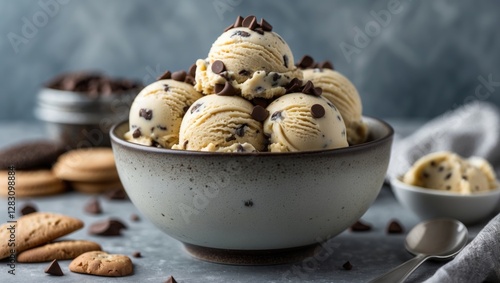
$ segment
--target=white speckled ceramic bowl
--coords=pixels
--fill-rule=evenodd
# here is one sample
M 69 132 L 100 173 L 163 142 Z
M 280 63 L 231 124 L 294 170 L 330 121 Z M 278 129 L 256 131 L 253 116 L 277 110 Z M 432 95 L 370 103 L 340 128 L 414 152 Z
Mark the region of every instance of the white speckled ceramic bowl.
M 448 217 L 456 219 L 466 224 L 473 224 L 483 220 L 487 220 L 495 211 L 500 200 L 500 188 L 485 192 L 481 192 L 468 195 L 463 195 L 451 192 L 434 190 L 410 185 L 404 183 L 398 178 L 392 178 L 391 183 L 392 189 L 396 197 L 401 204 L 412 211 L 423 220 L 442 217 Z
M 212 261 L 247 264 L 256 259 L 261 263 L 273 263 L 282 262 L 275 255 L 284 251 L 298 257 L 295 253 L 301 247 L 312 247 L 328 238 L 338 234 L 350 226 L 363 215 L 375 199 L 381 189 L 388 165 L 393 134 L 392 128 L 383 121 L 372 118 L 364 118 L 370 130 L 370 141 L 363 144 L 340 149 L 294 153 L 217 153 L 173 150 L 137 145 L 124 140 L 123 135 L 128 129 L 128 122 L 123 122 L 112 128 L 110 134 L 119 176 L 130 198 L 137 208 L 159 228 L 172 237 L 182 242 L 192 255 Z M 266 261 L 261 261 L 267 255 L 273 255 Z

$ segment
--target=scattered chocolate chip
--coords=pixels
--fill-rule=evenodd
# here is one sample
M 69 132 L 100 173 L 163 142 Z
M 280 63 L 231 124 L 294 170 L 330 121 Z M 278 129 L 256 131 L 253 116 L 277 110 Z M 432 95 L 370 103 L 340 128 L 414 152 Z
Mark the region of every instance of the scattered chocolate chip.
M 167 84 L 163 84 L 164 89 L 163 87 L 163 89 L 165 92 L 169 91 L 169 85 Z
M 451 178 L 452 174 L 451 172 L 449 173 L 445 176 L 445 180 L 447 180 Z
M 302 69 L 306 69 L 310 67 L 314 64 L 314 60 L 311 56 L 307 55 L 304 55 L 301 59 L 297 65 L 298 67 Z
M 287 94 L 290 93 L 298 92 L 301 88 L 302 82 L 300 79 L 296 78 L 294 78 L 289 82 L 285 88 L 286 88 L 286 92 Z
M 232 96 L 236 94 L 238 94 L 237 93 L 236 89 L 232 86 L 232 84 L 226 81 L 224 85 L 223 89 L 218 92 L 216 92 L 217 95 L 224 96 Z
M 396 220 L 391 220 L 387 227 L 387 233 L 392 234 L 398 234 L 403 233 L 404 230 L 400 223 Z
M 195 65 L 197 64 L 192 64 L 189 69 L 188 72 L 189 75 L 193 77 L 195 77 L 196 73 L 197 66 Z
M 251 15 L 246 17 L 245 17 L 242 22 L 242 26 L 245 27 L 250 28 L 248 29 L 254 30 L 257 26 L 257 21 L 255 16 Z
M 246 124 L 242 124 L 240 127 L 236 128 L 235 132 L 236 134 L 237 135 L 241 137 L 243 137 L 245 133 L 245 127 L 249 126 Z
M 140 218 L 137 214 L 131 214 L 130 216 L 130 220 L 136 222 L 137 222 L 141 219 Z
M 282 115 L 282 111 L 277 111 L 273 113 L 271 117 L 272 122 L 273 121 L 277 120 L 281 120 L 283 118 Z
M 234 135 L 230 135 L 230 136 L 225 138 L 225 141 L 228 142 L 236 140 L 236 137 Z
M 310 80 L 306 82 L 302 90 L 302 93 L 306 94 L 310 94 L 312 90 L 314 87 L 313 83 Z
M 184 81 L 184 82 L 188 84 L 195 85 L 195 78 L 193 76 L 189 75 L 187 75 Z
M 252 207 L 253 206 L 253 202 L 250 198 L 250 200 L 244 201 L 244 205 L 247 207 Z
M 151 109 L 147 109 L 141 108 L 139 113 L 139 117 L 143 117 L 144 118 L 147 120 L 151 120 L 153 116 L 153 111 Z
M 254 106 L 251 114 L 252 118 L 260 122 L 262 122 L 266 120 L 266 119 L 269 115 L 269 111 L 259 105 L 255 105 L 257 106 Z
M 127 229 L 126 225 L 121 222 L 120 220 L 114 219 L 107 219 L 109 220 L 104 220 L 96 222 L 90 225 L 88 232 L 93 235 L 104 236 L 117 236 L 121 235 L 121 230 L 123 229 Z
M 173 276 L 169 276 L 168 279 L 163 283 L 177 283 L 177 281 L 175 280 Z
M 106 96 L 112 94 L 117 94 L 142 88 L 140 84 L 134 81 L 125 79 L 117 79 L 108 77 L 100 73 L 92 72 L 75 72 L 71 73 L 65 73 L 56 77 L 46 84 L 46 87 L 54 89 L 77 92 L 91 96 L 89 97 Z
M 212 63 L 211 68 L 212 72 L 216 73 L 214 74 L 219 74 L 225 71 L 226 70 L 225 66 L 223 62 L 219 60 L 217 60 Z
M 271 32 L 273 27 L 272 26 L 272 25 L 267 22 L 264 18 L 261 18 L 260 22 L 259 24 L 263 31 Z
M 63 276 L 64 274 L 61 269 L 59 264 L 58 264 L 57 260 L 54 259 L 45 269 L 44 272 L 51 275 L 56 276 Z
M 272 80 L 275 81 L 279 80 L 281 77 L 281 75 L 277 73 L 274 73 L 272 77 Z
M 239 75 L 244 76 L 249 76 L 251 73 L 249 71 L 245 70 L 240 70 L 238 73 Z
M 257 27 L 253 30 L 256 32 L 261 35 L 265 34 L 264 33 L 264 30 L 261 29 L 263 28 Z
M 141 132 L 139 128 L 137 128 L 133 133 L 133 135 L 132 133 L 133 138 L 139 138 L 141 136 Z
M 107 192 L 106 193 L 106 197 L 111 200 L 124 200 L 128 199 L 128 196 L 126 192 L 123 188 L 116 188 Z
M 141 258 L 142 256 L 142 255 L 140 251 L 134 251 L 132 254 L 133 257 L 136 258 Z
M 234 28 L 234 24 L 232 24 L 228 26 L 222 31 L 225 32 L 226 32 Z
M 94 197 L 88 201 L 84 207 L 84 211 L 90 214 L 95 214 L 93 215 L 101 214 L 102 212 L 101 206 L 99 201 L 98 198 Z
M 369 231 L 373 228 L 367 223 L 363 222 L 360 220 L 357 221 L 357 222 L 350 226 L 350 230 L 353 232 L 362 232 Z
M 157 80 L 160 80 L 171 79 L 172 74 L 171 73 L 171 72 L 167 70 L 168 71 L 165 71 L 162 75 L 157 78 Z
M 271 101 L 268 99 L 263 98 L 259 97 L 255 97 L 257 98 L 252 99 L 252 103 L 255 105 L 259 105 L 263 107 L 264 108 L 265 108 L 269 105 Z
M 21 215 L 25 215 L 36 212 L 38 211 L 35 205 L 30 203 L 26 203 L 21 209 Z
M 323 62 L 318 64 L 318 67 L 322 69 L 332 69 L 332 70 L 334 69 L 333 64 L 329 61 L 325 61 Z
M 172 79 L 176 81 L 184 82 L 185 79 L 187 75 L 188 74 L 184 71 L 175 71 L 177 72 L 172 73 Z
M 285 55 L 287 54 L 283 55 L 283 59 L 285 68 L 288 68 L 288 61 L 289 59 L 287 55 Z
M 236 35 L 242 37 L 250 37 L 251 35 L 251 34 L 245 31 L 237 31 L 230 36 L 232 37 Z
M 235 21 L 236 22 L 232 25 L 236 28 L 237 27 L 242 27 L 243 17 L 242 17 L 239 15 Z
M 323 106 L 319 104 L 315 104 L 311 106 L 311 110 L 310 110 L 313 117 L 317 119 L 322 118 L 325 114 L 325 110 Z
M 191 114 L 195 112 L 199 108 L 204 104 L 202 103 L 195 103 L 197 104 L 193 105 L 190 111 Z
M 346 262 L 342 265 L 343 269 L 348 270 L 352 270 L 353 267 L 351 263 L 349 262 L 351 261 L 348 261 Z
M 311 94 L 315 96 L 321 96 L 322 92 L 322 88 L 318 87 L 314 87 L 311 91 Z
M 224 88 L 225 84 L 215 84 L 214 89 L 214 91 L 216 94 L 221 92 Z

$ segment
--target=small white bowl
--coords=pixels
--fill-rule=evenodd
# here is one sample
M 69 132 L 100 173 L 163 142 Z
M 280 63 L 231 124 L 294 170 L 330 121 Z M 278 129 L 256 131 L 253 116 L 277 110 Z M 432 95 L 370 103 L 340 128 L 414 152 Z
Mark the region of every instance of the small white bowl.
M 486 220 L 488 216 L 492 216 L 493 212 L 495 211 L 500 200 L 500 187 L 490 191 L 464 195 L 446 191 L 442 191 L 414 186 L 404 183 L 398 178 L 393 177 L 391 180 L 392 189 L 397 199 L 403 206 L 409 209 L 422 219 L 428 219 L 440 217 L 449 217 L 454 218 L 468 225 L 476 223 L 482 220 Z

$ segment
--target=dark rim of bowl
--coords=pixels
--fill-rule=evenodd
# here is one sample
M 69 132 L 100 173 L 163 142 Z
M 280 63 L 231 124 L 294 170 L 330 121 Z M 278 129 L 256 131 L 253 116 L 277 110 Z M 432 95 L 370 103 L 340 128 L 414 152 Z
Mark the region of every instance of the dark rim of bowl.
M 369 149 L 392 140 L 394 133 L 394 129 L 386 122 L 380 119 L 367 116 L 363 116 L 376 121 L 384 126 L 389 131 L 386 135 L 378 139 L 362 143 L 363 144 L 354 145 L 343 148 L 294 152 L 246 152 L 242 153 L 220 152 L 195 151 L 191 150 L 182 150 L 161 148 L 143 145 L 130 142 L 116 135 L 115 130 L 122 125 L 129 122 L 127 120 L 116 123 L 110 130 L 110 135 L 112 143 L 116 143 L 122 146 L 135 150 L 144 152 L 177 154 L 194 156 L 192 155 L 215 156 L 272 156 L 303 155 L 317 154 L 316 155 L 328 153 L 333 154 L 338 154 L 347 153 Z

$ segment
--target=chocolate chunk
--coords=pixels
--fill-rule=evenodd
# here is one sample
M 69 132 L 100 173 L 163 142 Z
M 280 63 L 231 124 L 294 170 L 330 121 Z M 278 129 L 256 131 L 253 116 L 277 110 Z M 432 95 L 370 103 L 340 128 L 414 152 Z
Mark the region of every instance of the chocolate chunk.
M 165 283 L 177 283 L 177 282 L 174 278 L 173 276 L 169 276 L 167 280 L 166 279 Z
M 351 261 L 348 261 L 346 262 L 342 265 L 343 269 L 348 270 L 352 270 L 353 267 L 351 263 L 349 262 Z
M 63 276 L 64 274 L 61 269 L 59 264 L 58 264 L 57 260 L 54 259 L 45 269 L 44 272 L 51 275 L 56 276 Z
M 247 207 L 252 207 L 254 204 L 252 200 L 250 199 L 251 200 L 244 201 L 244 205 Z
M 307 55 L 304 55 L 301 59 L 297 65 L 299 68 L 306 69 L 314 65 L 314 60 L 311 56 Z
M 226 81 L 224 85 L 223 89 L 218 92 L 216 92 L 217 95 L 224 96 L 232 96 L 237 94 L 237 93 L 236 89 L 232 86 L 232 84 Z
M 192 64 L 189 69 L 188 71 L 188 75 L 193 76 L 191 77 L 195 77 L 196 73 L 197 66 L 195 65 L 197 64 Z
M 168 71 L 165 71 L 162 75 L 157 78 L 157 80 L 160 80 L 171 79 L 172 74 L 171 73 L 171 72 L 167 70 Z
M 271 25 L 263 18 L 262 17 L 259 24 L 263 31 L 271 32 L 272 30 L 272 25 Z
M 269 115 L 269 111 L 262 107 L 262 106 L 257 105 L 255 106 L 254 106 L 251 114 L 252 118 L 260 122 L 262 122 L 266 120 Z
M 317 119 L 322 118 L 325 114 L 325 110 L 323 106 L 319 104 L 315 104 L 311 106 L 311 110 L 310 110 L 313 117 Z
M 300 79 L 296 78 L 294 78 L 287 84 L 285 88 L 286 88 L 286 92 L 287 94 L 290 93 L 298 92 L 301 88 L 302 82 Z
M 310 94 L 312 90 L 314 87 L 313 83 L 310 80 L 306 82 L 302 90 L 302 93 L 306 94 Z
M 318 65 L 319 68 L 326 69 L 332 69 L 332 70 L 334 69 L 333 64 L 329 61 L 325 61 L 319 64 Z
M 273 113 L 271 117 L 272 122 L 273 121 L 277 120 L 281 120 L 283 118 L 282 115 L 282 111 L 277 111 Z
M 142 135 L 140 130 L 138 127 L 133 133 L 133 135 L 132 133 L 133 138 L 138 138 Z
M 126 225 L 121 222 L 120 220 L 114 219 L 110 219 L 106 220 L 100 221 L 94 223 L 90 225 L 88 232 L 93 235 L 104 236 L 117 236 L 121 235 L 121 230 L 123 229 L 127 229 Z
M 401 224 L 396 220 L 393 220 L 388 224 L 387 229 L 387 233 L 392 234 L 398 234 L 403 233 L 404 230 Z
M 187 75 L 188 74 L 184 71 L 177 71 L 173 73 L 172 74 L 172 79 L 176 81 L 183 82 L 184 82 L 185 79 Z
M 142 255 L 140 251 L 134 251 L 132 254 L 133 257 L 136 258 L 141 258 L 142 256 Z
M 255 16 L 251 15 L 246 17 L 245 17 L 242 22 L 242 26 L 245 27 L 250 28 L 248 29 L 254 30 L 257 26 L 257 21 Z
M 26 203 L 21 209 L 21 215 L 25 215 L 36 212 L 38 211 L 35 205 L 30 203 Z
M 252 103 L 255 105 L 259 105 L 263 107 L 264 108 L 265 108 L 270 104 L 271 100 L 270 99 L 260 98 L 262 97 L 257 97 L 252 99 Z
M 211 68 L 212 72 L 216 73 L 214 74 L 219 74 L 225 71 L 226 70 L 225 66 L 223 62 L 219 60 L 217 60 L 212 63 Z
M 123 188 L 116 188 L 112 190 L 111 190 L 106 193 L 106 197 L 111 200 L 124 200 L 128 199 L 128 196 L 126 192 Z
M 236 134 L 237 135 L 241 137 L 243 137 L 245 133 L 245 127 L 249 126 L 246 124 L 244 124 L 242 125 L 235 130 Z
M 357 221 L 357 222 L 350 226 L 350 230 L 353 232 L 359 232 L 370 231 L 372 227 L 368 224 L 363 222 L 360 220 Z
M 167 129 L 167 127 L 166 126 L 158 125 L 155 127 L 163 131 L 166 131 Z
M 251 34 L 245 31 L 237 31 L 230 36 L 232 37 L 236 35 L 242 37 L 250 37 L 251 35 Z
M 98 198 L 93 197 L 95 198 L 91 198 L 84 207 L 84 211 L 90 214 L 95 214 L 93 215 L 101 214 L 102 212 L 102 210 Z
M 225 84 L 215 84 L 214 89 L 214 91 L 216 94 L 220 92 L 224 89 Z
M 285 55 L 287 54 L 283 55 L 283 59 L 285 68 L 288 68 L 288 64 L 289 62 L 288 61 L 289 59 L 287 55 Z
M 153 112 L 152 109 L 147 109 L 141 108 L 139 113 L 139 117 L 142 117 L 146 119 L 147 120 L 151 120 L 153 116 Z
M 311 94 L 315 96 L 321 96 L 322 92 L 322 88 L 318 87 L 314 87 L 311 91 Z
M 236 22 L 232 25 L 236 28 L 237 27 L 242 27 L 243 17 L 242 17 L 239 15 L 235 21 Z
M 137 222 L 141 219 L 140 218 L 137 214 L 131 214 L 130 216 L 130 220 L 136 222 Z
M 261 29 L 263 28 L 257 27 L 254 29 L 255 32 L 261 35 L 265 34 L 263 33 L 265 32 Z

